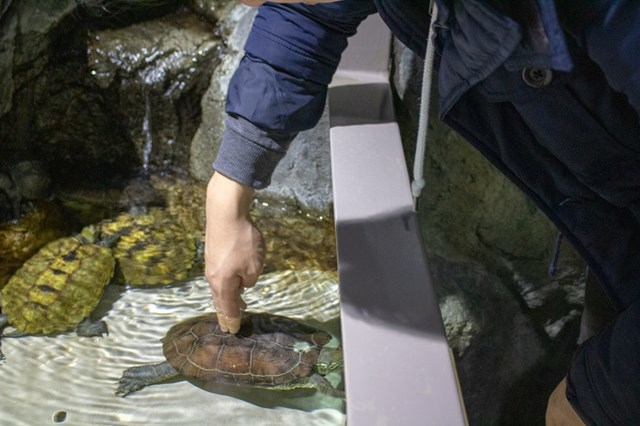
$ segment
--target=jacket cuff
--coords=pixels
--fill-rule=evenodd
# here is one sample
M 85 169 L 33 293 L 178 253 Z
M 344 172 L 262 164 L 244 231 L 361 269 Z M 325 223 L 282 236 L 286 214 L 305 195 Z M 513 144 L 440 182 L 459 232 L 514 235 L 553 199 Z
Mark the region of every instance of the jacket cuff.
M 244 185 L 257 189 L 263 189 L 270 184 L 272 174 L 279 161 L 283 158 L 291 142 L 296 134 L 287 134 L 282 132 L 265 130 L 261 129 L 242 117 L 227 115 L 225 119 L 225 127 L 220 148 L 212 167 L 218 172 L 227 177 Z
M 640 425 L 640 405 L 637 400 L 640 393 L 640 382 L 637 375 L 638 369 L 638 355 L 640 348 L 640 302 L 639 299 L 617 315 L 615 319 L 599 334 L 587 340 L 575 354 L 567 378 L 567 399 L 586 424 L 602 426 L 615 425 Z
M 590 374 L 587 365 L 587 354 L 582 347 L 575 354 L 569 371 L 567 375 L 567 385 L 566 396 L 568 401 L 579 416 L 586 425 L 612 424 L 610 420 L 599 403 L 592 386 Z M 603 416 L 606 420 L 606 423 L 598 423 L 598 421 L 603 421 Z

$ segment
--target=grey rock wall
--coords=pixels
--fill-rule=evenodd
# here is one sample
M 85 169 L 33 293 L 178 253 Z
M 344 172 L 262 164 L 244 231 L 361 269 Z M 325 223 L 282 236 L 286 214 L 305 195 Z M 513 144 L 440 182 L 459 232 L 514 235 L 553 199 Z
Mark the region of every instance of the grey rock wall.
M 213 71 L 208 88 L 201 100 L 202 116 L 201 122 L 191 143 L 190 152 L 191 159 L 189 169 L 192 176 L 202 181 L 208 181 L 213 172 L 212 164 L 219 148 L 224 128 L 224 109 L 228 83 L 235 69 L 243 56 L 243 47 L 255 15 L 255 10 L 236 3 L 234 7 L 227 11 L 227 18 L 221 22 L 220 32 L 225 35 L 226 45 L 225 54 L 220 64 Z
M 31 1 L 33 0 L 7 2 L 0 23 L 0 54 L 3 58 L 2 63 L 0 122 L 0 162 L 11 165 L 26 160 L 41 160 L 56 178 L 70 175 L 86 177 L 103 177 L 114 172 L 122 172 L 131 168 L 134 162 L 127 142 L 119 131 L 119 117 L 108 113 L 108 96 L 96 90 L 89 79 L 86 64 L 86 32 L 75 13 L 75 0 Z
M 133 144 L 142 168 L 162 171 L 187 169 L 189 164 L 190 146 L 201 119 L 200 101 L 209 84 L 211 76 L 223 57 L 225 48 L 223 40 L 211 25 L 189 11 L 178 13 L 116 29 L 97 30 L 89 33 L 88 60 L 91 75 L 98 86 L 111 94 L 119 101 L 114 107 L 123 119 L 121 125 L 128 138 Z

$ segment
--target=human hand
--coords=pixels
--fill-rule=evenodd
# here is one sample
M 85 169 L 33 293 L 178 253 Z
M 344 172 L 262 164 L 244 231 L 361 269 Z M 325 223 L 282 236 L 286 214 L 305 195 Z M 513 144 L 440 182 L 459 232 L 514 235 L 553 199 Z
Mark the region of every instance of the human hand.
M 558 385 L 549 398 L 546 413 L 546 426 L 584 426 L 584 424 L 567 399 L 566 394 L 566 377 Z
M 264 264 L 265 247 L 261 232 L 252 224 L 249 213 L 254 190 L 215 172 L 207 188 L 205 251 L 205 276 L 212 290 L 212 297 L 222 331 L 234 334 L 239 331 L 242 312 L 246 307 L 241 295 L 245 289 L 255 284 Z

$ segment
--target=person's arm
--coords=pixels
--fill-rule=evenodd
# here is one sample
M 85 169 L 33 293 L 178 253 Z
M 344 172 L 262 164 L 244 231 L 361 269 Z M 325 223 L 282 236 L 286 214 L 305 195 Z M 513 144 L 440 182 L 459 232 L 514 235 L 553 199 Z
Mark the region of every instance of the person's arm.
M 261 235 L 251 222 L 249 215 L 253 191 L 268 186 L 273 171 L 297 133 L 315 126 L 323 112 L 328 86 L 350 35 L 354 34 L 359 23 L 376 9 L 370 0 L 350 0 L 318 6 L 266 4 L 261 6 L 245 48 L 245 55 L 231 80 L 227 97 L 225 128 L 221 146 L 214 164 L 215 172 L 208 186 L 206 209 L 207 219 L 205 245 L 205 276 L 211 287 L 214 301 L 222 329 L 235 334 L 239 329 L 241 312 L 245 305 L 240 296 L 243 289 L 254 285 L 262 268 L 265 252 Z
M 253 188 L 238 183 L 219 173 L 215 173 L 208 184 L 206 200 L 205 276 L 212 289 L 214 303 L 222 331 L 236 333 L 240 327 L 241 312 L 246 306 L 240 297 L 243 289 L 254 285 L 263 267 L 265 251 L 263 239 L 258 229 L 253 226 L 249 214 L 254 192 Z

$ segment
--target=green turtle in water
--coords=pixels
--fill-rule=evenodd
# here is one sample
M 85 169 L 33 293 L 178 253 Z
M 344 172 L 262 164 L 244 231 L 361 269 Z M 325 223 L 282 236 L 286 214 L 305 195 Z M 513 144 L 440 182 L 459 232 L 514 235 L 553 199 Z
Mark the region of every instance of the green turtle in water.
M 162 340 L 166 362 L 133 367 L 125 370 L 115 394 L 123 397 L 148 385 L 155 384 L 180 375 L 189 378 L 277 389 L 314 388 L 323 393 L 337 397 L 344 397 L 344 392 L 334 388 L 324 376 L 342 366 L 342 354 L 340 349 L 325 346 L 331 338 L 330 334 L 302 324 L 290 318 L 263 313 L 245 313 L 239 332 L 235 335 L 221 331 L 216 314 L 209 314 L 188 319 L 173 326 Z
M 116 281 L 122 282 L 132 286 L 159 285 L 167 285 L 186 280 L 195 276 L 194 266 L 197 262 L 198 249 L 195 237 L 186 231 L 181 225 L 174 221 L 164 209 L 153 208 L 144 214 L 123 213 L 114 219 L 101 222 L 101 233 L 104 237 L 117 236 L 118 240 L 112 250 L 117 263 L 115 275 Z
M 45 335 L 63 332 L 76 328 L 79 335 L 96 336 L 107 332 L 106 325 L 102 321 L 94 323 L 89 320 L 89 315 L 96 307 L 101 299 L 104 288 L 110 281 L 114 273 L 115 261 L 110 248 L 117 236 L 104 240 L 99 239 L 98 226 L 88 226 L 75 236 L 61 238 L 46 245 L 27 261 L 9 280 L 1 292 L 2 314 L 0 318 L 0 329 L 10 323 L 18 332 L 1 337 L 17 337 L 28 334 L 41 334 Z

